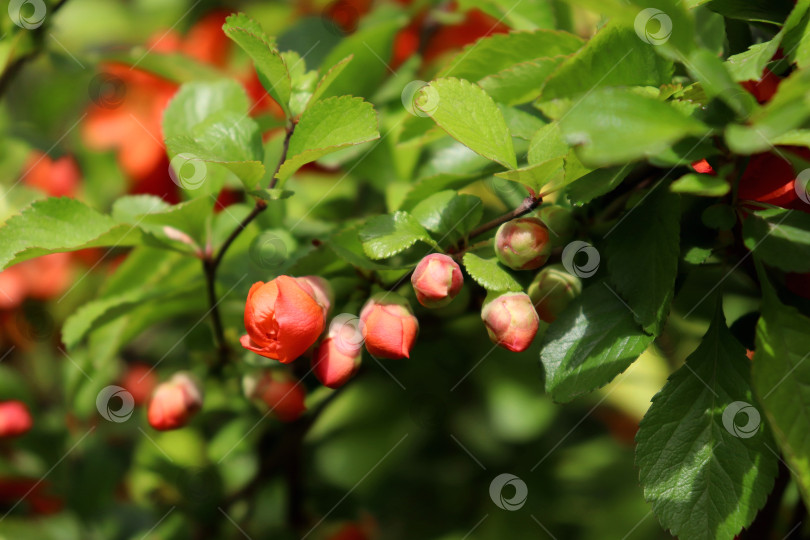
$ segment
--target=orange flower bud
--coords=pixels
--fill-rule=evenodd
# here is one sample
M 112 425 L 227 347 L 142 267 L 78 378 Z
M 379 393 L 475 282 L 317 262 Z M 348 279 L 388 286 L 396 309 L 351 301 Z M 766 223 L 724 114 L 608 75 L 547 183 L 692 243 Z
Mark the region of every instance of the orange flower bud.
M 185 426 L 188 422 L 202 407 L 202 391 L 192 377 L 185 373 L 181 372 L 174 375 L 169 381 L 159 384 L 156 389 L 148 406 L 147 417 L 149 424 L 155 429 L 163 431 L 177 429 Z
M 411 349 L 418 333 L 419 325 L 406 300 L 393 293 L 381 293 L 370 298 L 366 303 L 360 313 L 360 318 L 363 324 L 362 330 L 367 351 L 372 355 L 390 359 L 408 358 Z
M 251 393 L 253 397 L 257 398 L 264 402 L 278 419 L 284 422 L 291 422 L 299 418 L 306 410 L 305 400 L 306 396 L 306 391 L 302 383 L 290 378 L 286 378 L 276 373 L 266 372 L 261 378 L 255 388 Z
M 463 284 L 463 277 L 459 265 L 450 257 L 443 254 L 433 253 L 423 258 L 416 267 L 411 278 L 412 283 L 418 302 L 424 306 L 430 308 L 442 307 L 450 303 L 460 291 Z
M 257 282 L 250 288 L 245 308 L 244 320 L 247 333 L 240 340 L 243 347 L 263 356 L 288 363 L 296 359 L 315 343 L 323 330 L 325 323 L 325 308 L 317 300 L 315 291 L 308 281 L 282 275 L 267 283 Z
M 520 352 L 526 350 L 531 344 L 539 328 L 539 318 L 529 296 L 524 293 L 506 293 L 494 298 L 487 298 L 482 309 L 481 316 L 492 342 L 513 352 Z
M 500 226 L 495 237 L 495 250 L 497 258 L 505 265 L 516 270 L 529 270 L 538 268 L 544 264 L 551 252 L 552 247 L 549 236 L 549 232 L 545 225 L 538 218 L 518 218 L 505 223 Z
M 569 303 L 581 293 L 581 282 L 577 277 L 570 274 L 560 265 L 552 265 L 539 272 L 529 286 L 527 291 L 540 319 L 548 323 L 553 322 Z
M 32 426 L 32 418 L 27 407 L 23 402 L 15 400 L 0 402 L 0 438 L 10 438 L 19 436 L 29 431 Z
M 331 337 L 328 337 L 322 341 L 313 358 L 312 367 L 315 375 L 322 384 L 330 388 L 338 388 L 347 382 L 356 372 L 360 365 L 361 355 L 360 350 L 351 351 L 342 346 L 342 340 Z

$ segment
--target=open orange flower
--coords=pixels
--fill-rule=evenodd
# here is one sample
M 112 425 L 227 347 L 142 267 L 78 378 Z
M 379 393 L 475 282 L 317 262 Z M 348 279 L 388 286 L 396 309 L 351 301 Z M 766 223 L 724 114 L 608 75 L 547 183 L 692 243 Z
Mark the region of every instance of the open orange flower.
M 253 285 L 248 293 L 244 317 L 247 334 L 240 339 L 243 347 L 263 356 L 288 363 L 299 357 L 317 340 L 324 328 L 325 322 L 325 307 L 316 300 L 316 293 L 307 281 L 283 275 L 267 283 L 258 282 Z

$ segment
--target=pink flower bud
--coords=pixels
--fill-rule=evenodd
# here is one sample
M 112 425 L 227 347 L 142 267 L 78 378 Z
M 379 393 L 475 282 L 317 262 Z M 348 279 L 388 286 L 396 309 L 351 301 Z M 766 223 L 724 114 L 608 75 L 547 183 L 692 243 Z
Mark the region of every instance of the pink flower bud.
M 444 306 L 450 303 L 460 291 L 463 284 L 463 277 L 459 265 L 450 257 L 443 254 L 433 253 L 423 258 L 416 267 L 411 278 L 412 283 L 418 302 L 427 308 L 435 308 Z
M 15 400 L 0 402 L 0 438 L 10 438 L 19 436 L 30 430 L 32 426 L 32 418 L 27 407 L 23 402 Z
M 283 422 L 291 422 L 299 418 L 306 410 L 305 400 L 306 396 L 306 391 L 302 383 L 293 379 L 289 376 L 279 373 L 267 372 L 262 375 L 251 396 L 258 398 L 266 404 L 274 416 Z
M 560 265 L 552 265 L 539 272 L 528 288 L 528 293 L 541 320 L 548 323 L 553 322 L 569 303 L 581 293 L 581 281 L 575 276 L 570 274 Z
M 493 298 L 488 298 L 483 305 L 481 316 L 492 342 L 513 352 L 520 352 L 526 350 L 530 345 L 538 330 L 539 324 L 539 319 L 528 295 L 524 293 L 505 293 Z
M 370 354 L 384 358 L 393 359 L 408 358 L 412 347 L 418 333 L 419 325 L 406 300 L 394 293 L 381 293 L 370 298 L 366 303 L 360 313 L 360 319 L 364 325 L 362 329 L 366 347 Z
M 155 429 L 163 431 L 177 429 L 185 426 L 196 413 L 201 409 L 203 400 L 202 392 L 197 383 L 190 375 L 181 372 L 174 375 L 169 381 L 159 384 L 156 389 L 148 406 L 147 417 L 149 424 Z
M 495 250 L 497 258 L 505 265 L 516 270 L 529 270 L 538 268 L 545 263 L 552 250 L 548 229 L 539 219 L 530 217 L 514 219 L 501 225 L 498 230 L 495 237 Z
M 361 358 L 360 350 L 351 351 L 342 345 L 343 339 L 328 337 L 322 341 L 313 358 L 312 367 L 315 375 L 322 384 L 330 388 L 338 388 L 347 382 L 356 372 L 359 367 Z

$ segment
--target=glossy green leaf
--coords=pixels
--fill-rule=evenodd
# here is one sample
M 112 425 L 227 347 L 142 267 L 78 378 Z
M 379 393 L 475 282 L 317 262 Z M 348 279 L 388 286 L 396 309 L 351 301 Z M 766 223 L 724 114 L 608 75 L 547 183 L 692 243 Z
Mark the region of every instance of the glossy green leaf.
M 572 106 L 569 113 L 560 121 L 560 127 L 566 142 L 577 147 L 577 154 L 584 164 L 596 166 L 615 165 L 644 158 L 665 150 L 671 145 L 684 137 L 702 135 L 708 132 L 708 127 L 695 119 L 684 115 L 672 106 L 655 99 L 622 89 L 607 88 L 592 92 Z
M 672 62 L 657 54 L 654 47 L 640 39 L 633 28 L 609 23 L 596 34 L 579 52 L 563 62 L 546 82 L 539 100 L 545 102 L 555 99 L 568 98 L 587 93 L 599 88 L 617 86 L 657 86 L 670 82 L 674 68 Z
M 440 242 L 449 244 L 463 237 L 473 229 L 479 222 L 483 214 L 483 205 L 480 198 L 466 194 L 459 194 L 451 190 L 445 190 L 432 195 L 413 207 L 410 212 L 416 220 L 428 230 L 438 235 Z
M 753 361 L 752 378 L 754 390 L 764 410 L 765 415 L 790 469 L 806 504 L 810 499 L 810 417 L 810 409 L 804 406 L 810 399 L 810 362 L 806 361 L 810 353 L 810 319 L 794 308 L 781 303 L 764 273 L 760 271 L 763 293 L 761 313 L 756 330 L 756 350 Z
M 545 390 L 556 402 L 568 402 L 580 395 L 605 385 L 631 365 L 653 340 L 653 336 L 644 333 L 634 319 L 632 312 L 608 287 L 604 282 L 599 282 L 585 289 L 580 297 L 574 300 L 550 326 L 543 338 L 540 359 L 545 371 Z
M 745 351 L 726 327 L 722 312 L 718 310 L 717 316 L 695 352 L 687 358 L 686 365 L 677 370 L 655 397 L 638 430 L 636 456 L 645 497 L 650 502 L 662 525 L 678 538 L 730 540 L 751 523 L 767 499 L 777 473 L 777 456 L 772 452 L 773 442 L 767 430 L 761 428 L 750 384 L 750 364 Z
M 277 178 L 282 182 L 291 176 L 303 165 L 339 149 L 366 142 L 379 138 L 376 113 L 370 103 L 350 96 L 324 99 L 315 104 L 302 115 L 289 142 L 287 158 L 279 170 Z
M 606 255 L 611 284 L 616 287 L 616 292 L 625 299 L 634 313 L 637 322 L 650 332 L 656 334 L 660 331 L 668 313 L 678 268 L 680 225 L 680 197 L 659 185 L 650 190 L 640 202 L 625 212 L 614 227 L 607 234 Z
M 422 225 L 410 213 L 399 211 L 392 214 L 377 216 L 369 220 L 362 228 L 359 233 L 365 253 L 374 260 L 387 258 L 403 251 L 419 241 L 424 242 L 432 246 L 436 247 L 435 243 Z
M 141 230 L 133 225 L 121 224 L 109 216 L 99 213 L 77 200 L 66 198 L 49 198 L 35 202 L 20 213 L 8 219 L 0 228 L 0 270 L 9 266 L 31 258 L 51 253 L 72 251 L 92 247 L 107 246 L 125 247 L 142 244 L 143 238 Z
M 743 237 L 746 247 L 755 253 L 765 263 L 790 272 L 810 272 L 810 214 L 800 211 L 778 208 L 753 212 L 743 221 Z
M 229 16 L 222 30 L 246 52 L 253 61 L 264 87 L 275 101 L 284 109 L 286 113 L 290 114 L 289 104 L 292 90 L 291 80 L 287 65 L 278 50 L 274 41 L 266 36 L 257 23 L 243 13 Z
M 482 156 L 513 169 L 518 166 L 510 133 L 502 113 L 488 95 L 480 87 L 463 79 L 448 78 L 435 80 L 420 90 L 416 100 L 416 106 L 431 117 L 434 121 L 452 137 Z
M 463 264 L 468 274 L 480 285 L 489 291 L 522 291 L 523 289 L 519 282 L 514 278 L 504 266 L 500 264 L 496 258 L 485 259 L 471 252 L 467 252 L 463 257 Z
M 669 187 L 672 192 L 709 197 L 719 197 L 727 194 L 730 190 L 730 184 L 724 178 L 703 174 L 689 173 L 674 181 Z

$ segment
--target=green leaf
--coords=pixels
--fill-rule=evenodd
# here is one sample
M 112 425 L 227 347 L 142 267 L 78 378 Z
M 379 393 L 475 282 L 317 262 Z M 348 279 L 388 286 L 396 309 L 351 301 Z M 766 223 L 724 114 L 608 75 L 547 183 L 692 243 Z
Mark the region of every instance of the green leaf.
M 169 103 L 163 114 L 162 128 L 165 139 L 180 136 L 194 137 L 194 128 L 214 115 L 225 111 L 229 111 L 246 116 L 249 108 L 249 100 L 242 86 L 233 79 L 222 79 L 212 82 L 194 82 L 183 84 Z
M 546 80 L 561 63 L 565 60 L 568 56 L 557 56 L 549 58 L 540 58 L 520 63 L 482 78 L 478 83 L 495 101 L 509 105 L 521 104 L 532 101 L 538 97 Z
M 326 240 L 325 244 L 337 255 L 354 267 L 369 270 L 388 270 L 393 266 L 376 262 L 369 258 L 366 254 L 360 239 L 359 234 L 358 227 L 353 226 L 342 230 L 336 233 Z
M 440 242 L 445 241 L 450 244 L 467 235 L 481 220 L 483 213 L 483 205 L 480 198 L 472 195 L 464 194 L 459 194 L 451 190 L 446 190 L 431 195 L 412 208 L 411 213 L 416 220 L 428 230 L 441 236 Z
M 547 124 L 536 131 L 531 140 L 528 152 L 528 161 L 530 165 L 541 163 L 556 158 L 562 158 L 569 152 L 570 148 L 565 141 L 561 132 L 559 123 L 555 121 Z
M 656 53 L 655 48 L 641 40 L 632 27 L 627 27 L 608 23 L 576 54 L 562 63 L 547 81 L 542 91 L 540 100 L 546 102 L 555 99 L 572 97 L 604 87 L 623 86 L 658 86 L 671 82 L 673 71 L 673 63 Z
M 393 42 L 399 28 L 406 23 L 405 17 L 397 17 L 390 20 L 371 25 L 359 29 L 339 42 L 328 54 L 321 64 L 323 66 L 333 66 L 349 56 L 353 56 L 353 61 L 343 69 L 341 76 L 335 78 L 323 94 L 326 97 L 348 95 L 369 98 L 376 92 L 389 73 L 386 60 L 391 58 Z
M 339 76 L 353 59 L 353 55 L 349 55 L 349 56 L 341 60 L 328 69 L 326 73 L 320 78 L 314 91 L 308 101 L 307 108 L 309 108 L 319 100 L 331 85 Z
M 525 185 L 536 194 L 545 194 L 564 186 L 565 175 L 563 158 L 559 157 L 540 163 L 523 168 L 497 173 L 496 176 Z
M 250 191 L 247 194 L 266 201 L 281 200 L 291 197 L 294 193 L 293 191 L 275 188 L 271 189 L 266 189 Z
M 288 178 L 303 165 L 339 149 L 369 141 L 379 138 L 377 116 L 372 105 L 362 99 L 347 96 L 323 99 L 303 113 L 290 139 L 287 157 L 276 177 L 282 182 Z
M 623 89 L 606 88 L 592 92 L 579 101 L 560 122 L 562 133 L 569 144 L 578 146 L 577 154 L 585 165 L 601 166 L 618 164 L 651 156 L 664 151 L 672 144 L 687 136 L 705 134 L 709 128 L 697 120 L 684 115 L 666 103 Z
M 499 104 L 499 108 L 503 114 L 508 127 L 513 138 L 518 138 L 530 141 L 535 134 L 537 130 L 546 125 L 546 121 L 542 119 L 537 115 L 518 108 Z
M 637 322 L 649 332 L 657 334 L 666 319 L 671 301 L 678 268 L 680 220 L 680 197 L 657 185 L 635 206 L 627 210 L 613 229 L 607 234 L 606 251 L 610 281 L 616 288 L 616 292 L 626 300 L 633 311 Z
M 398 211 L 392 214 L 377 216 L 369 220 L 364 227 L 360 230 L 359 237 L 362 242 L 365 253 L 374 260 L 387 258 L 403 251 L 419 241 L 424 242 L 434 247 L 438 247 L 423 226 L 409 213 L 402 211 Z
M 582 46 L 583 42 L 579 37 L 563 31 L 537 30 L 530 32 L 511 32 L 507 34 L 494 34 L 481 39 L 466 47 L 439 73 L 437 77 L 455 77 L 473 82 L 514 67 L 515 65 L 539 59 L 547 60 L 551 57 L 570 54 L 576 51 Z
M 684 63 L 692 76 L 700 82 L 702 89 L 708 98 L 717 98 L 723 101 L 741 118 L 748 118 L 757 107 L 754 97 L 737 84 L 717 55 L 705 49 L 696 49 Z
M 452 137 L 480 155 L 512 169 L 518 167 L 510 133 L 502 113 L 491 98 L 479 87 L 463 79 L 448 78 L 434 80 L 419 91 L 416 101 L 416 106 L 431 117 L 434 121 Z
M 187 190 L 193 191 L 201 187 L 208 180 L 210 172 L 207 164 L 223 167 L 235 175 L 243 184 L 246 188 L 251 189 L 264 177 L 265 167 L 261 160 L 235 160 L 223 156 L 190 137 L 183 136 L 166 139 L 166 146 L 173 155 L 171 166 L 177 183 Z
M 686 365 L 677 370 L 655 397 L 639 428 L 636 455 L 645 496 L 664 527 L 681 539 L 731 540 L 751 523 L 772 489 L 777 471 L 776 455 L 768 447 L 772 441 L 766 430 L 760 428 L 750 385 L 750 365 L 744 349 L 726 327 L 721 309 L 696 350 L 686 359 Z M 756 421 L 756 428 L 749 432 L 739 431 L 739 420 Z
M 711 197 L 719 197 L 727 194 L 730 190 L 730 184 L 723 178 L 718 177 L 705 174 L 689 173 L 674 181 L 669 187 L 670 191 L 677 193 L 683 193 L 700 196 Z
M 805 503 L 810 502 L 810 444 L 810 409 L 806 405 L 810 400 L 810 362 L 806 362 L 810 351 L 810 320 L 793 307 L 781 304 L 764 273 L 760 273 L 763 292 L 761 315 L 757 325 L 755 355 L 753 360 L 752 377 L 754 390 L 765 411 L 768 422 L 797 483 Z
M 202 277 L 196 265 L 192 272 L 186 272 L 187 281 L 181 285 L 173 278 L 170 284 L 158 284 L 154 287 L 137 288 L 115 296 L 108 296 L 86 303 L 67 318 L 62 329 L 62 341 L 69 350 L 75 348 L 91 331 L 124 315 L 148 302 L 169 300 L 175 297 L 183 296 L 194 290 L 202 290 Z M 174 266 L 175 273 L 178 267 Z
M 572 205 L 576 206 L 580 206 L 589 202 L 595 198 L 610 192 L 618 186 L 630 172 L 632 168 L 630 164 L 625 164 L 627 165 L 597 169 L 588 173 L 567 187 L 567 196 Z
M 754 212 L 743 221 L 743 235 L 745 246 L 756 254 L 763 262 L 789 272 L 810 272 L 810 214 L 799 211 L 778 208 Z
M 91 247 L 108 246 L 124 247 L 141 244 L 143 236 L 140 229 L 131 225 L 120 224 L 111 217 L 101 214 L 77 200 L 66 198 L 50 198 L 37 201 L 17 215 L 12 216 L 0 228 L 0 270 L 31 258 L 52 253 L 73 251 Z
M 463 264 L 468 274 L 480 285 L 489 291 L 523 291 L 522 287 L 512 275 L 498 262 L 496 258 L 484 259 L 471 252 L 467 252 L 463 257 Z
M 545 390 L 556 402 L 568 402 L 578 396 L 605 385 L 631 365 L 653 340 L 653 336 L 644 333 L 635 321 L 633 315 L 625 305 L 604 283 L 600 282 L 585 289 L 580 297 L 574 300 L 549 327 L 543 339 L 540 358 L 545 371 Z
M 274 41 L 267 37 L 257 23 L 244 14 L 240 13 L 228 17 L 223 27 L 224 33 L 240 46 L 251 58 L 265 88 L 271 96 L 283 109 L 289 117 L 290 113 L 289 105 L 292 89 L 292 85 L 289 71 L 285 62 L 278 50 Z
M 736 153 L 751 154 L 770 150 L 779 137 L 795 129 L 802 128 L 810 118 L 810 70 L 797 70 L 780 82 L 777 92 L 769 102 L 752 114 L 745 125 L 731 124 L 726 128 L 725 139 L 730 149 Z

